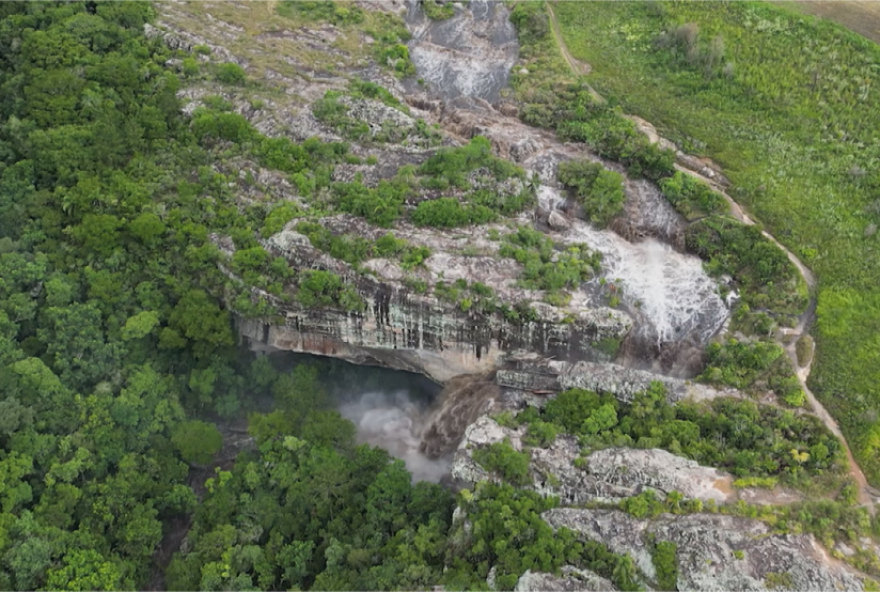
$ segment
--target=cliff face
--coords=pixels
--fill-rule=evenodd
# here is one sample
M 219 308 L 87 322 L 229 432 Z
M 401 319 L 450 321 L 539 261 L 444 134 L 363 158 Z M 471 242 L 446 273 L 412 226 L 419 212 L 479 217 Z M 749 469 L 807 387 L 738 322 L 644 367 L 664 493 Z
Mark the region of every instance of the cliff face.
M 363 311 L 348 311 L 331 307 L 317 308 L 288 304 L 282 306 L 284 324 L 238 319 L 239 333 L 255 345 L 284 350 L 332 356 L 356 363 L 379 365 L 424 374 L 441 383 L 461 374 L 479 374 L 499 368 L 509 357 L 528 352 L 546 359 L 609 361 L 610 356 L 597 347 L 604 341 L 622 339 L 631 327 L 632 320 L 623 312 L 603 307 L 562 310 L 539 302 L 531 304 L 540 320 L 525 323 L 511 322 L 500 314 L 484 314 L 474 310 L 464 311 L 454 303 L 443 301 L 434 296 L 418 294 L 393 278 L 397 275 L 392 262 L 374 259 L 372 268 L 378 270 L 375 275 L 358 274 L 350 266 L 314 249 L 306 238 L 292 231 L 286 231 L 272 238 L 265 246 L 273 255 L 284 256 L 295 269 L 321 268 L 332 271 L 353 285 L 365 304 Z M 487 256 L 469 273 L 470 279 L 497 289 L 500 299 L 514 298 L 519 292 L 506 290 L 505 285 L 515 282 L 516 267 Z M 441 265 L 448 271 L 456 267 L 447 254 Z M 426 274 L 432 273 L 430 262 Z

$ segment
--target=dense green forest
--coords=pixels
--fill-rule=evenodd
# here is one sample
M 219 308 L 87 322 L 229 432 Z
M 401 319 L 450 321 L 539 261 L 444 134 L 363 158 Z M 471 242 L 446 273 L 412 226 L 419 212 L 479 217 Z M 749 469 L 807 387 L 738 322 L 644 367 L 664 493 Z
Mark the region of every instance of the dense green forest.
M 592 66 L 587 81 L 615 105 L 646 118 L 685 150 L 717 159 L 734 185 L 733 196 L 752 211 L 778 239 L 794 251 L 819 278 L 816 357 L 810 385 L 839 422 L 863 470 L 871 481 L 880 483 L 880 374 L 880 352 L 876 338 L 880 324 L 880 306 L 877 227 L 879 220 L 878 126 L 872 124 L 880 107 L 876 76 L 880 63 L 880 47 L 832 23 L 799 14 L 769 3 L 747 2 L 562 2 L 553 4 L 564 40 L 574 57 Z M 522 13 L 521 28 L 531 21 Z M 545 60 L 559 70 L 559 61 Z
M 346 143 L 264 137 L 219 96 L 186 117 L 176 94 L 187 79 L 203 75 L 231 88 L 248 84 L 244 69 L 234 64 L 203 64 L 144 35 L 142 26 L 156 16 L 147 2 L 0 2 L 0 463 L 0 590 L 137 590 L 162 583 L 174 590 L 337 589 L 483 589 L 494 565 L 497 589 L 512 589 L 525 569 L 551 572 L 566 564 L 590 568 L 626 591 L 642 587 L 633 559 L 541 521 L 540 513 L 559 502 L 512 486 L 483 483 L 455 494 L 435 484 L 413 482 L 405 466 L 381 449 L 355 444 L 355 426 L 340 415 L 314 364 L 280 366 L 237 348 L 229 306 L 243 316 L 272 316 L 275 299 L 360 311 L 364 299 L 338 276 L 320 269 L 297 272 L 258 243 L 293 220 L 314 246 L 356 266 L 372 254 L 398 258 L 404 268 L 416 268 L 432 253 L 387 233 L 374 242 L 328 233 L 313 217 L 330 212 L 349 212 L 384 228 L 406 215 L 416 224 L 447 228 L 514 215 L 533 203 L 534 193 L 521 169 L 493 156 L 485 138 L 442 151 L 375 187 L 330 181 L 336 164 L 357 161 Z M 824 475 L 839 486 L 840 444 L 811 418 L 746 402 L 670 407 L 656 389 L 625 406 L 596 393 L 570 392 L 540 412 L 532 409 L 513 421 L 529 424 L 530 446 L 544 446 L 563 430 L 579 435 L 587 449 L 612 445 L 660 446 L 729 469 L 745 479 L 777 479 L 798 486 Z M 598 272 L 601 258 L 579 244 L 557 254 L 550 239 L 525 227 L 502 237 L 502 254 L 523 264 L 520 285 L 548 290 L 550 299 L 565 301 L 568 289 Z M 252 182 L 229 163 L 242 156 L 287 176 L 305 199 L 322 191 L 332 198 L 308 218 L 295 204 L 241 203 L 235 193 Z M 694 210 L 716 213 L 712 197 L 670 175 L 670 155 L 644 145 L 630 146 L 627 130 L 604 145 L 632 170 L 653 179 L 672 178 L 665 188 Z M 827 525 L 840 517 L 853 534 L 879 528 L 854 507 L 845 486 L 839 504 L 807 508 L 780 531 L 812 530 L 831 541 L 840 534 Z M 755 353 L 730 343 L 717 351 L 709 371 L 717 382 L 751 385 L 763 380 L 787 388 L 787 376 L 769 363 L 744 376 L 740 359 Z M 620 206 L 620 178 L 595 171 L 570 171 L 569 184 L 602 221 Z M 485 284 L 458 282 L 436 286 L 434 293 L 466 310 L 474 306 L 525 323 L 535 312 L 527 306 L 501 308 Z M 761 250 L 723 259 L 717 245 L 726 238 L 706 231 L 695 237 L 719 267 L 759 283 L 739 260 L 754 255 L 784 282 L 790 270 Z M 363 12 L 330 2 L 285 2 L 278 11 L 341 24 L 363 20 Z M 225 441 L 217 426 L 244 415 L 256 446 L 217 467 L 212 460 Z M 350 122 L 339 95 L 329 94 L 315 113 L 353 138 L 370 142 L 395 141 L 399 129 L 368 137 Z M 399 28 L 377 36 L 377 59 L 402 76 L 413 70 Z M 465 175 L 482 166 L 494 180 L 519 180 L 521 189 L 506 195 L 468 190 Z M 528 464 L 501 445 L 477 455 L 527 484 Z M 674 587 L 676 549 L 660 542 L 653 551 L 660 586 Z M 666 501 L 640 497 L 622 508 L 636 515 L 681 509 L 672 494 Z M 403 201 L 415 187 L 461 193 L 461 197 L 429 200 L 406 212 Z M 353 80 L 347 95 L 395 102 L 383 88 Z M 186 544 L 171 558 L 156 552 L 188 526 Z M 216 236 L 231 236 L 237 252 L 229 259 L 214 244 Z M 595 138 L 583 118 L 573 120 L 572 136 Z M 437 134 L 421 122 L 414 134 L 433 146 Z M 448 17 L 448 5 L 431 5 L 434 18 Z M 717 444 L 727 437 L 736 442 L 729 450 Z M 182 78 L 168 61 L 180 59 Z M 536 100 L 533 117 L 546 115 Z M 762 352 L 762 363 L 779 352 Z M 455 506 L 467 520 L 452 518 Z

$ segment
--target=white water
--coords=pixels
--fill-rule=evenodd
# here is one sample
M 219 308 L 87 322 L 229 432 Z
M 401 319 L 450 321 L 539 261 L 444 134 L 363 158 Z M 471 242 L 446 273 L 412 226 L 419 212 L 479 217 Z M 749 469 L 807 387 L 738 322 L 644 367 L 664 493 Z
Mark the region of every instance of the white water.
M 419 451 L 421 430 L 424 416 L 422 406 L 413 401 L 408 391 L 401 390 L 393 393 L 368 392 L 340 406 L 338 412 L 355 424 L 359 443 L 365 443 L 385 449 L 393 456 L 403 460 L 408 470 L 412 473 L 414 481 L 438 482 L 449 471 L 449 459 L 430 460 Z
M 621 281 L 623 289 L 622 299 L 648 323 L 639 327 L 644 336 L 658 345 L 688 339 L 703 343 L 713 335 L 728 316 L 729 310 L 718 293 L 717 285 L 704 271 L 699 258 L 677 252 L 670 246 L 651 238 L 632 244 L 610 230 L 597 230 L 582 220 L 573 220 L 571 229 L 556 236 L 564 243 L 584 243 L 603 254 L 603 277 L 608 281 Z M 547 186 L 541 186 L 538 192 L 539 203 L 546 209 L 559 209 L 566 199 L 558 190 Z

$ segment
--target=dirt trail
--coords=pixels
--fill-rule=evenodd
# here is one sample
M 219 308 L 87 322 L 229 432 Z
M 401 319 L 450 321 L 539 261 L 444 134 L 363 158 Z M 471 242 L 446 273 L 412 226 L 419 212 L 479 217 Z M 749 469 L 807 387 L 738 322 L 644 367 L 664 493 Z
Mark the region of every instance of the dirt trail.
M 873 515 L 877 509 L 875 505 L 880 498 L 880 494 L 869 485 L 863 472 L 856 462 L 848 444 L 837 423 L 817 399 L 807 385 L 812 363 L 812 354 L 810 361 L 803 367 L 799 366 L 796 353 L 796 343 L 799 338 L 806 334 L 815 317 L 817 280 L 812 271 L 792 252 L 767 232 L 762 229 L 762 235 L 782 249 L 801 275 L 809 288 L 810 296 L 808 307 L 799 319 L 798 325 L 793 329 L 785 330 L 778 341 L 790 357 L 799 382 L 814 413 L 843 444 L 847 455 L 850 473 L 859 486 L 858 500 L 861 505 L 867 506 Z M 729 204 L 734 218 L 747 225 L 754 225 L 755 221 L 747 214 L 737 202 L 730 197 L 718 183 L 686 165 L 682 159 L 677 159 L 676 170 L 691 175 L 708 184 L 722 195 Z M 551 1 L 547 5 L 550 16 L 552 32 L 561 53 L 575 75 L 581 76 L 590 73 L 590 66 L 573 57 L 567 47 L 561 34 Z M 664 142 L 663 138 L 658 135 L 652 125 L 638 126 L 652 143 Z M 604 98 L 588 84 L 591 94 L 599 100 L 604 102 Z M 791 341 L 787 344 L 783 341 L 783 337 Z
M 873 515 L 875 511 L 876 497 L 863 472 L 855 460 L 850 448 L 837 423 L 831 415 L 818 400 L 807 385 L 812 365 L 812 351 L 810 360 L 801 368 L 797 359 L 796 346 L 797 340 L 807 333 L 815 318 L 817 281 L 812 271 L 793 253 L 766 231 L 761 234 L 770 240 L 786 253 L 789 259 L 796 267 L 809 288 L 810 296 L 808 307 L 800 317 L 797 326 L 792 329 L 784 329 L 778 341 L 789 356 L 799 382 L 814 413 L 837 438 L 843 443 L 847 457 L 851 476 L 855 479 L 859 487 L 858 500 L 860 504 L 868 507 Z M 722 195 L 730 203 L 732 215 L 744 224 L 751 225 L 756 224 L 729 195 L 713 181 L 694 171 L 676 163 L 676 169 L 691 175 L 707 183 Z M 782 339 L 787 337 L 788 343 Z
M 546 5 L 550 15 L 551 25 L 552 32 L 558 48 L 574 74 L 578 76 L 583 76 L 591 73 L 591 66 L 587 63 L 580 61 L 573 57 L 563 39 L 560 31 L 557 19 L 552 7 L 552 3 L 548 2 Z M 587 83 L 585 83 L 592 96 L 599 102 L 605 102 L 605 99 Z

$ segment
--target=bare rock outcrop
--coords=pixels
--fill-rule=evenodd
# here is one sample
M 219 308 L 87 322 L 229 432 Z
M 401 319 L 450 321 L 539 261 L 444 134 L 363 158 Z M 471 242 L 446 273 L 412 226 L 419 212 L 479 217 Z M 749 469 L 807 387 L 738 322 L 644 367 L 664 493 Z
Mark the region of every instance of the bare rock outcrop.
M 676 490 L 686 498 L 723 503 L 734 500 L 731 476 L 714 468 L 702 466 L 695 462 L 659 449 L 639 449 L 613 448 L 594 451 L 585 457 L 581 467 L 575 467 L 574 462 L 582 453 L 576 437 L 563 434 L 547 447 L 531 447 L 530 452 L 530 471 L 531 483 L 526 487 L 544 495 L 558 496 L 563 505 L 576 505 L 592 501 L 611 502 L 637 495 L 650 488 L 663 496 Z M 522 450 L 526 427 L 513 428 L 501 426 L 489 416 L 483 416 L 468 427 L 454 458 L 451 471 L 454 478 L 471 483 L 486 479 L 498 479 L 497 475 L 491 475 L 473 459 L 473 451 L 507 439 L 515 450 Z
M 625 312 L 602 307 L 562 309 L 537 301 L 533 306 L 538 319 L 530 322 L 512 322 L 499 313 L 485 314 L 476 310 L 463 310 L 455 303 L 441 300 L 429 294 L 417 294 L 402 281 L 396 265 L 374 263 L 371 267 L 379 276 L 361 274 L 348 265 L 313 247 L 306 237 L 292 230 L 285 230 L 263 243 L 271 255 L 285 257 L 294 269 L 321 269 L 334 272 L 352 286 L 365 303 L 364 309 L 355 311 L 331 307 L 316 308 L 299 305 L 294 298 L 288 303 L 278 303 L 286 320 L 282 324 L 239 319 L 239 334 L 251 342 L 276 349 L 333 356 L 356 363 L 378 365 L 424 374 L 442 383 L 460 374 L 480 374 L 499 369 L 510 355 L 530 351 L 545 358 L 606 360 L 608 356 L 595 346 L 604 339 L 620 339 L 630 328 L 633 322 Z M 515 306 L 525 294 L 513 285 L 518 277 L 518 267 L 501 258 L 457 256 L 444 251 L 428 259 L 423 277 L 430 282 L 442 277 L 452 282 L 458 276 L 490 286 L 501 301 Z M 228 241 L 224 252 L 233 255 Z
M 538 572 L 534 573 L 528 570 L 521 575 L 514 589 L 514 592 L 608 592 L 617 590 L 610 581 L 588 570 L 581 569 L 571 566 L 563 566 L 559 576 L 551 574 Z
M 831 559 L 811 535 L 785 535 L 773 533 L 767 524 L 757 520 L 714 514 L 695 514 L 680 516 L 664 514 L 653 520 L 639 520 L 619 510 L 588 510 L 561 508 L 547 511 L 541 516 L 554 528 L 565 527 L 580 533 L 585 537 L 605 543 L 614 553 L 631 555 L 639 571 L 651 582 L 656 576 L 647 539 L 652 536 L 658 541 L 669 541 L 677 545 L 678 590 L 763 590 L 781 585 L 787 589 L 807 591 L 844 590 L 863 590 L 862 578 L 855 571 L 841 563 Z

